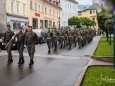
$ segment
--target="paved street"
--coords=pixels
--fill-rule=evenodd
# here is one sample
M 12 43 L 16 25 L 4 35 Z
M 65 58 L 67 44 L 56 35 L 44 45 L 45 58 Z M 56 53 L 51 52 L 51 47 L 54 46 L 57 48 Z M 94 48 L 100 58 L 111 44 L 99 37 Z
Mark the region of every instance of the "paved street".
M 94 39 L 91 43 L 84 47 L 80 49 L 77 48 L 79 47 L 72 47 L 71 51 L 67 48 L 68 47 L 60 49 L 59 47 L 57 52 L 52 51 L 50 55 L 47 52 L 47 45 L 45 44 L 40 45 L 36 46 L 35 60 L 34 58 L 35 64 L 31 67 L 29 67 L 29 58 L 27 52 L 26 48 L 24 52 L 25 60 L 25 64 L 20 67 L 18 65 L 18 55 L 17 51 L 13 51 L 13 55 L 14 62 L 10 65 L 8 65 L 6 64 L 7 60 L 6 51 L 4 51 L 0 52 L 0 64 L 1 62 L 0 69 L 0 86 L 75 86 L 75 84 L 80 74 L 83 69 L 88 63 L 90 59 L 90 57 L 94 51 L 97 45 L 100 38 L 100 36 L 96 36 L 98 37 L 94 37 Z

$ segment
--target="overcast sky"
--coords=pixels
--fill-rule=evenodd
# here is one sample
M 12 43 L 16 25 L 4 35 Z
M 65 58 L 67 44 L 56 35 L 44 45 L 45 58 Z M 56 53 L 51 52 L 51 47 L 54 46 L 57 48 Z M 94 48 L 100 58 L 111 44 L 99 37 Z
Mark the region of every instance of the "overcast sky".
M 92 5 L 92 1 L 94 0 L 75 0 L 81 5 Z

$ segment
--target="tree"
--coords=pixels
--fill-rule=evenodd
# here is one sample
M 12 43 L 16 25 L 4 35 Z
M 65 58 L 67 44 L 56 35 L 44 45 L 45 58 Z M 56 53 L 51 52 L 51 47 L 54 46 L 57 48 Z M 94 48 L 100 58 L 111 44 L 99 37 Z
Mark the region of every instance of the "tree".
M 68 24 L 71 25 L 75 25 L 80 26 L 81 20 L 77 17 L 74 16 L 68 19 Z
M 111 46 L 111 35 L 113 24 L 113 20 L 111 19 L 107 19 L 105 22 L 105 28 L 106 26 L 108 30 L 110 35 L 110 43 L 109 43 Z
M 91 22 L 91 26 L 95 26 L 96 24 L 96 23 L 93 19 Z
M 83 18 L 80 18 L 83 24 L 88 28 L 89 26 L 93 26 L 96 25 L 96 22 L 92 20 L 91 19 L 86 17 L 81 17 Z
M 108 40 L 108 31 L 106 27 L 105 26 L 105 22 L 107 19 L 105 16 L 105 11 L 104 10 L 100 12 L 97 14 L 97 19 L 99 28 L 104 31 L 106 31 L 106 32 L 107 42 Z

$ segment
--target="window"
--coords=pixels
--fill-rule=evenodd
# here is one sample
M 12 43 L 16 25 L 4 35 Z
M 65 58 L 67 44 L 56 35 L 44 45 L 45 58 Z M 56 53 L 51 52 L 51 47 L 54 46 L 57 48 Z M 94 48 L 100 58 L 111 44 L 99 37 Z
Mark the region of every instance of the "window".
M 19 2 L 17 2 L 17 14 L 19 14 Z
M 14 11 L 14 3 L 15 2 L 11 1 L 11 10 L 12 14 Z
M 34 2 L 30 1 L 30 9 L 33 9 L 33 3 Z
M 82 12 L 80 10 L 78 13 L 79 16 L 82 16 Z
M 49 9 L 49 14 L 51 17 L 51 9 Z
M 13 22 L 13 30 L 16 30 L 16 32 L 21 25 L 21 23 L 19 22 Z
M 23 4 L 23 15 L 25 15 L 25 4 Z
M 55 13 L 53 9 L 53 17 Z
M 47 10 L 45 6 L 45 14 L 47 14 Z
M 90 14 L 92 14 L 92 10 L 90 10 Z
M 37 11 L 37 4 L 35 2 L 35 11 Z
M 40 4 L 39 6 L 39 13 L 40 11 Z
M 96 13 L 98 13 L 98 10 L 96 10 Z
M 92 12 L 95 13 L 95 10 Z
M 69 8 L 69 3 L 68 5 L 68 10 Z
M 41 12 L 45 12 L 43 10 L 43 6 L 41 6 Z
M 95 18 L 92 19 L 95 21 Z
M 58 17 L 58 11 L 57 13 L 57 19 Z

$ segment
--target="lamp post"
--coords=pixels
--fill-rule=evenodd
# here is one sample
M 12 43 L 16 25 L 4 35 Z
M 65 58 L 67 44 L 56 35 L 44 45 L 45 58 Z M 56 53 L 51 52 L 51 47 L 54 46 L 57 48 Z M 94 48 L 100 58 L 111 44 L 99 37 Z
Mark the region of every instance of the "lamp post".
M 59 29 L 60 27 L 60 17 L 58 18 L 59 22 Z

